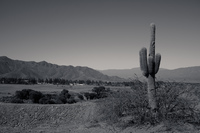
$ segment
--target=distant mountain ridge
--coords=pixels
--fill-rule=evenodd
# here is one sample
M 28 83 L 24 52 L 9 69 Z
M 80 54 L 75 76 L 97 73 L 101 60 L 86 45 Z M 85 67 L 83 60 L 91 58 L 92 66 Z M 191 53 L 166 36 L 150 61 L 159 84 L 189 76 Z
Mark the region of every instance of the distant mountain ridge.
M 138 68 L 126 69 L 116 69 L 104 70 L 98 71 L 88 67 L 84 67 L 78 66 L 77 67 L 71 66 L 61 66 L 54 64 L 49 63 L 45 61 L 38 62 L 32 61 L 28 61 L 14 60 L 9 58 L 5 56 L 0 56 L 0 78 L 4 77 L 23 78 L 34 78 L 38 79 L 38 78 L 42 79 L 49 78 L 61 78 L 71 80 L 89 80 L 100 81 L 98 80 L 105 81 L 127 81 L 127 79 L 131 80 L 137 78 L 141 79 L 141 80 L 145 79 L 139 67 Z M 200 83 L 200 66 L 195 66 L 193 67 L 188 67 L 175 69 L 171 70 L 160 68 L 160 69 L 156 75 L 157 80 L 170 81 L 187 82 L 196 83 Z
M 61 78 L 71 80 L 89 80 L 100 81 L 98 80 L 105 81 L 121 81 L 125 80 L 116 76 L 109 76 L 105 75 L 100 72 L 88 67 L 84 67 L 78 66 L 77 67 L 71 66 L 61 66 L 54 64 L 48 63 L 45 61 L 38 62 L 32 61 L 27 61 L 13 60 L 5 56 L 0 56 L 0 79 L 1 77 L 20 78 L 34 78 L 38 79 L 38 78 L 42 79 L 49 78 Z
M 157 80 L 170 81 L 185 82 L 196 83 L 200 83 L 200 66 L 192 66 L 194 67 L 189 67 L 174 69 L 172 70 L 160 68 L 160 69 L 156 75 Z M 142 76 L 142 73 L 139 67 L 138 68 L 126 69 L 116 70 L 118 69 L 103 70 L 99 71 L 109 76 L 114 76 L 114 75 L 122 78 L 129 79 L 133 79 L 138 78 L 143 80 L 144 78 L 144 76 Z

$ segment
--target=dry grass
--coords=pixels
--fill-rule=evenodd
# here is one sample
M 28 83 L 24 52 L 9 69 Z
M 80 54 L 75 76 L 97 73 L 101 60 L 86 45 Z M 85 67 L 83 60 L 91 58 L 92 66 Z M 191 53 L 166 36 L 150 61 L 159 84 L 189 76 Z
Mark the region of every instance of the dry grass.
M 158 105 L 158 116 L 155 120 L 154 114 L 152 114 L 148 106 L 147 92 L 146 88 L 146 84 L 142 83 L 143 82 L 138 81 L 132 88 L 131 90 L 125 89 L 117 92 L 113 92 L 109 97 L 99 102 L 99 114 L 101 114 L 101 119 L 106 121 L 111 124 L 114 123 L 119 123 L 123 126 L 138 126 L 157 125 L 162 124 L 168 130 L 172 130 L 176 128 L 171 125 L 190 125 L 193 127 L 200 126 L 200 116 L 199 101 L 200 97 L 197 96 L 195 92 L 196 89 L 200 89 L 190 84 L 181 83 L 167 82 L 160 82 L 157 85 L 157 93 L 156 97 Z M 180 130 L 182 129 L 177 129 Z

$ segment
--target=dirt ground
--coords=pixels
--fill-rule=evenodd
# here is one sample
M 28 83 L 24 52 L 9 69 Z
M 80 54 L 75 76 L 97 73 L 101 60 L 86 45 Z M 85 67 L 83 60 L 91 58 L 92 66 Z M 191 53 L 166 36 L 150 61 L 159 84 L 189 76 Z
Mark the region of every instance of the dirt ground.
M 139 128 L 131 127 L 122 128 L 102 121 L 98 121 L 97 117 L 97 113 L 98 106 L 95 102 L 91 101 L 86 101 L 78 103 L 69 105 L 70 104 L 50 105 L 28 104 L 20 104 L 0 103 L 0 133 L 157 133 L 155 132 L 171 133 L 164 128 L 163 128 L 162 124 L 157 126 L 148 128 L 148 127 Z M 184 133 L 188 133 L 191 132 L 196 133 L 200 132 L 190 125 L 186 125 Z M 177 131 L 172 131 L 175 133 Z
M 31 104 L 20 104 L 4 103 L 0 103 L 0 133 L 183 133 L 200 133 L 200 128 L 197 128 L 192 125 L 186 124 L 184 126 L 176 125 L 170 125 L 176 130 L 170 130 L 171 127 L 167 128 L 162 124 L 152 127 L 147 126 L 141 127 L 132 127 L 134 126 L 124 127 L 119 126 L 118 127 L 119 123 L 113 124 L 106 122 L 99 118 L 98 114 L 98 110 L 99 104 L 93 100 L 91 101 L 83 101 L 73 104 L 55 104 L 51 105 Z M 43 92 L 59 92 L 64 89 L 68 89 L 69 91 L 78 93 L 91 91 L 92 86 L 72 86 L 74 87 L 66 86 L 42 85 L 0 85 L 0 97 L 5 95 L 5 96 L 14 94 L 16 90 L 28 89 L 32 89 Z

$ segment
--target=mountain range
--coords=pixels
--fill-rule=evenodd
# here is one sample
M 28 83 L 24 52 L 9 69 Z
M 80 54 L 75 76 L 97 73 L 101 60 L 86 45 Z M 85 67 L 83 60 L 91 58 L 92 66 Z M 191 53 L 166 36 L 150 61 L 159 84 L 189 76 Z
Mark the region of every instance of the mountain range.
M 34 78 L 38 79 L 55 78 L 59 78 L 71 80 L 81 80 L 108 81 L 123 81 L 124 79 L 114 76 L 109 76 L 105 75 L 98 71 L 91 68 L 78 66 L 77 67 L 71 66 L 61 66 L 54 64 L 48 63 L 45 61 L 40 62 L 30 61 L 26 61 L 14 60 L 9 58 L 5 56 L 1 56 L 0 59 L 0 78 L 4 77 L 11 78 Z
M 193 83 L 200 83 L 200 66 L 192 66 L 194 67 L 189 67 L 173 69 L 173 70 L 166 69 L 160 68 L 157 74 L 156 75 L 157 80 L 168 81 L 186 82 Z M 138 68 L 126 69 L 116 70 L 118 69 L 102 70 L 101 72 L 109 76 L 114 76 L 112 75 L 118 76 L 122 78 L 129 79 L 133 79 L 137 78 L 141 80 L 145 79 L 144 78 L 144 76 L 142 76 L 142 73 L 139 67 Z
M 87 67 L 75 66 L 77 67 L 71 66 L 65 66 L 63 65 L 61 66 L 54 64 L 49 63 L 45 61 L 38 62 L 32 61 L 28 61 L 14 60 L 9 58 L 5 56 L 0 56 L 0 78 L 4 77 L 17 78 L 34 78 L 38 79 L 55 78 L 61 78 L 71 80 L 84 80 L 105 81 L 130 81 L 136 78 L 143 80 L 145 79 L 139 67 L 138 68 L 126 69 L 119 69 L 99 70 L 95 70 L 91 68 Z M 157 80 L 168 81 L 175 81 L 196 83 L 200 83 L 200 66 L 195 66 L 193 67 L 189 67 L 174 69 L 172 70 L 160 68 L 157 74 L 156 75 Z

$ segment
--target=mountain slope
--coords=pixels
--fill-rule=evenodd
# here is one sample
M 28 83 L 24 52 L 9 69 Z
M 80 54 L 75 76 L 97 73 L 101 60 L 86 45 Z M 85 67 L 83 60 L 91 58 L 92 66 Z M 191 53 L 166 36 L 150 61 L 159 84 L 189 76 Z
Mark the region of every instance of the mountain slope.
M 102 73 L 107 75 L 110 76 L 116 75 L 123 78 L 127 79 L 131 78 L 132 79 L 137 76 L 139 77 L 143 76 L 141 74 L 140 68 L 135 68 L 131 69 L 113 69 L 103 70 L 99 71 L 102 72 Z
M 170 70 L 161 71 L 159 72 L 157 77 L 161 79 L 168 80 L 172 80 L 176 81 L 187 82 L 200 83 L 200 66 L 196 66 L 192 67 L 189 67 L 181 68 Z
M 173 70 L 163 69 L 161 68 L 157 74 L 156 75 L 157 79 L 159 80 L 170 81 L 174 81 L 187 82 L 200 83 L 200 66 L 193 66 L 195 67 L 190 67 L 174 69 Z M 118 76 L 122 78 L 129 79 L 129 78 L 132 79 L 138 78 L 143 80 L 144 78 L 144 76 L 142 76 L 142 72 L 141 72 L 140 68 L 134 68 L 132 69 L 127 69 L 119 70 L 115 69 L 111 70 L 102 70 L 101 72 L 109 76 Z
M 0 77 L 5 77 L 24 78 L 39 78 L 43 79 L 48 78 L 61 78 L 71 80 L 92 80 L 111 81 L 121 81 L 124 79 L 114 76 L 109 76 L 105 75 L 100 72 L 93 69 L 87 67 L 83 67 L 77 66 L 78 67 L 68 66 L 61 66 L 54 64 L 48 63 L 44 61 L 40 62 L 36 62 L 32 61 L 26 62 L 28 61 L 13 60 L 5 56 L 1 56 L 3 57 L 0 57 Z

